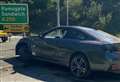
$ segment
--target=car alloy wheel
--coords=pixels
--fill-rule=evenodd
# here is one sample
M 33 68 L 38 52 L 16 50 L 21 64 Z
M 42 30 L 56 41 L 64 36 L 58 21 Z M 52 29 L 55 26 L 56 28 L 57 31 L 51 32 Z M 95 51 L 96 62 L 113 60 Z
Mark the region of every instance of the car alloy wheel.
M 73 75 L 79 78 L 85 78 L 89 75 L 90 71 L 89 64 L 85 56 L 81 55 L 76 55 L 78 56 L 74 56 L 72 59 L 70 63 L 70 70 Z

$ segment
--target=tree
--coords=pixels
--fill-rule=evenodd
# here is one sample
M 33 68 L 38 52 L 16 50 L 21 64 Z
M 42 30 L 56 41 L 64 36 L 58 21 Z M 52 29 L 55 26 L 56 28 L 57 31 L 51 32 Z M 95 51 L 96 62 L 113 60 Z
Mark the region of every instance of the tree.
M 71 0 L 70 1 L 70 6 L 71 4 L 70 11 L 70 21 L 72 25 L 78 25 L 90 27 L 101 29 L 103 29 L 108 25 L 111 20 L 112 16 L 112 13 L 108 12 L 110 13 L 104 13 L 102 9 L 104 7 L 102 7 L 103 5 L 94 0 L 89 1 L 89 4 L 87 1 L 87 3 L 83 0 L 75 0 L 75 1 L 76 2 L 72 3 L 73 1 Z
M 94 28 L 105 29 L 109 24 L 112 18 L 112 12 L 110 11 L 105 12 L 104 5 L 105 1 L 103 0 L 102 1 L 98 0 L 69 0 L 69 11 L 70 9 L 69 16 L 70 17 L 69 19 L 70 25 L 77 25 L 90 27 Z M 30 24 L 32 31 L 37 32 L 37 33 L 41 31 L 42 32 L 50 28 L 51 27 L 55 27 L 57 24 L 57 6 L 56 1 L 58 0 L 16 0 L 17 3 L 28 3 L 29 5 Z M 61 14 L 61 25 L 66 25 L 66 0 L 60 0 Z M 113 0 L 109 0 L 111 1 Z M 111 3 L 112 5 L 112 2 Z

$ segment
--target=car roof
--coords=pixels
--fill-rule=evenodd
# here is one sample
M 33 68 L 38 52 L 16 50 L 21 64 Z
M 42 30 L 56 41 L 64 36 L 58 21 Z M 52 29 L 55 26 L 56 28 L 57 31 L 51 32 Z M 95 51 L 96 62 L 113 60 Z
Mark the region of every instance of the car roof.
M 66 29 L 66 28 L 70 29 L 74 29 L 82 31 L 86 31 L 87 29 L 87 31 L 92 30 L 96 30 L 91 28 L 80 26 L 61 26 L 59 27 L 55 27 L 43 33 L 43 35 L 47 33 L 56 29 L 62 29 L 60 28 Z
M 97 30 L 92 28 L 80 26 L 61 26 L 56 28 L 71 28 L 79 30 L 84 30 L 82 31 L 89 30 Z

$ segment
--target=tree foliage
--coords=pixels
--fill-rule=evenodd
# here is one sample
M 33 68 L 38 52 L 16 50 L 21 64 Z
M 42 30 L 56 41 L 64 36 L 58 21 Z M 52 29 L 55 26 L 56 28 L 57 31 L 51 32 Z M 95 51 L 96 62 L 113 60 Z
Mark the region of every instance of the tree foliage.
M 70 15 L 71 19 L 74 19 L 74 23 L 72 20 L 71 24 L 78 25 L 80 25 L 90 27 L 101 29 L 103 29 L 107 26 L 105 25 L 108 25 L 112 17 L 112 13 L 110 13 L 110 12 L 106 14 L 103 12 L 102 11 L 102 7 L 103 5 L 99 3 L 98 2 L 93 0 L 94 1 L 90 1 L 88 4 L 87 2 L 88 6 L 87 4 L 86 6 L 84 0 L 77 0 L 75 1 L 80 1 L 80 5 L 79 3 L 76 7 L 76 4 L 71 3 L 72 5 L 70 9 Z
M 116 33 L 120 31 L 120 27 L 119 29 L 120 23 L 119 24 L 120 18 L 119 19 L 120 14 L 120 10 L 119 12 L 120 4 L 120 0 L 69 0 L 69 24 L 72 25 L 76 25 L 85 26 L 89 27 L 94 28 L 105 30 L 109 32 L 113 32 L 113 30 L 115 34 Z M 22 3 L 28 3 L 29 5 L 30 22 L 30 26 L 31 26 L 33 32 L 41 32 L 46 30 L 57 25 L 57 0 L 13 0 L 13 2 Z M 66 0 L 60 0 L 61 16 L 60 15 L 61 21 L 61 25 L 66 25 Z

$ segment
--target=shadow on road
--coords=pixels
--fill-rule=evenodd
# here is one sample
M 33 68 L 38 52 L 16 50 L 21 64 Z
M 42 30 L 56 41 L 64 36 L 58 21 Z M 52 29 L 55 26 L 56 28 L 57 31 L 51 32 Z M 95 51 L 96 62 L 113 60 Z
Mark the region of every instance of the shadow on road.
M 31 61 L 29 66 L 27 66 L 22 63 L 15 58 L 11 58 L 11 59 L 4 60 L 8 63 L 12 64 L 14 68 L 15 72 L 22 74 L 26 76 L 40 80 L 47 82 L 120 82 L 120 74 L 107 73 L 103 72 L 96 72 L 92 74 L 89 78 L 85 80 L 83 79 L 77 79 L 73 77 L 70 73 L 68 68 L 54 64 L 49 63 L 40 61 Z

